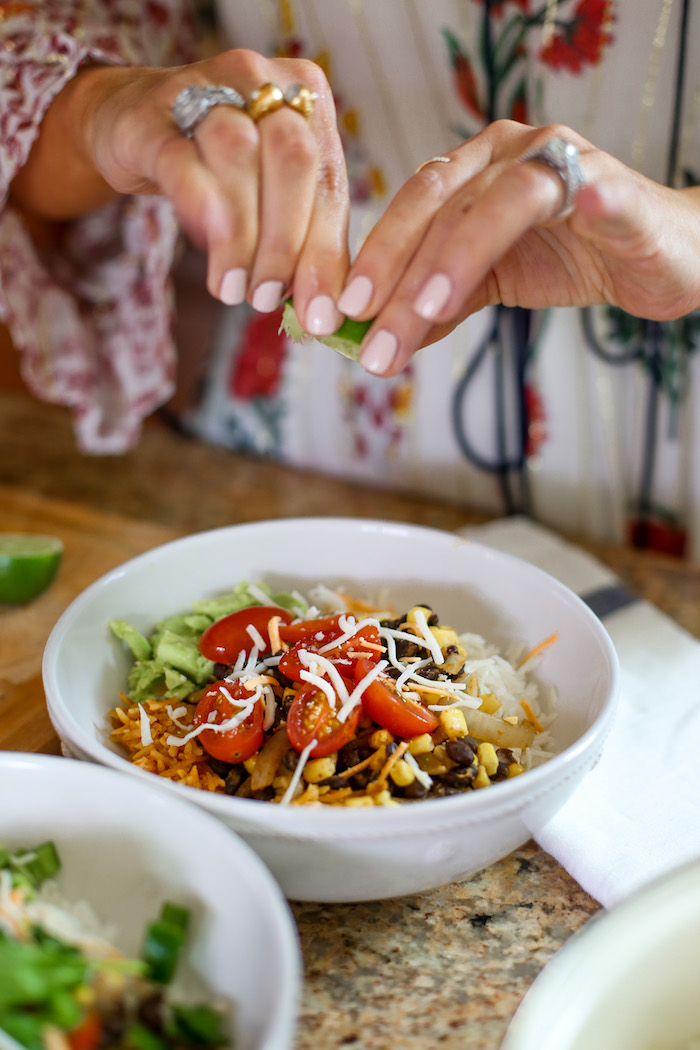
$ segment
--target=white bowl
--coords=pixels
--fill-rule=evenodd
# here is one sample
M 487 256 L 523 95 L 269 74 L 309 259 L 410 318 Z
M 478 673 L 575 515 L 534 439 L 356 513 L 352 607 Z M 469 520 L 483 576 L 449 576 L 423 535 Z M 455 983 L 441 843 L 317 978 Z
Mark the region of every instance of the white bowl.
M 290 899 L 325 901 L 370 900 L 419 892 L 476 873 L 523 843 L 558 810 L 597 761 L 612 719 L 618 674 L 616 654 L 605 629 L 579 598 L 548 575 L 512 556 L 439 530 L 368 520 L 322 518 L 271 521 L 235 526 L 192 535 L 133 559 L 94 583 L 69 606 L 52 631 L 45 651 L 43 673 L 50 717 L 69 754 L 108 765 L 204 807 L 240 833 L 266 862 Z M 307 589 L 318 581 L 343 587 L 357 594 L 375 594 L 385 587 L 398 608 L 426 601 L 457 631 L 475 631 L 500 647 L 515 639 L 534 645 L 557 630 L 560 639 L 548 652 L 541 678 L 558 690 L 559 711 L 554 730 L 557 756 L 526 774 L 480 791 L 389 808 L 355 809 L 289 807 L 215 794 L 171 783 L 132 765 L 109 740 L 108 713 L 125 684 L 129 659 L 106 627 L 109 617 L 124 618 L 146 633 L 164 616 L 188 609 L 194 600 L 220 593 L 242 580 L 262 580 L 276 587 Z
M 609 912 L 600 912 L 581 929 L 552 958 L 526 994 L 509 1028 L 500 1050 L 690 1050 L 700 1045 L 700 997 L 697 992 L 700 975 L 700 861 L 695 861 L 645 887 Z
M 201 809 L 105 768 L 65 758 L 4 752 L 0 756 L 0 844 L 13 848 L 30 847 L 48 839 L 55 841 L 62 863 L 58 878 L 66 901 L 87 901 L 99 919 L 116 931 L 116 947 L 138 956 L 145 925 L 156 918 L 165 899 L 187 907 L 191 913 L 191 936 L 177 976 L 185 991 L 191 987 L 193 1002 L 207 989 L 230 1010 L 230 1034 L 234 1050 L 289 1050 L 293 1045 L 302 970 L 295 928 L 288 906 L 268 871 L 249 847 Z

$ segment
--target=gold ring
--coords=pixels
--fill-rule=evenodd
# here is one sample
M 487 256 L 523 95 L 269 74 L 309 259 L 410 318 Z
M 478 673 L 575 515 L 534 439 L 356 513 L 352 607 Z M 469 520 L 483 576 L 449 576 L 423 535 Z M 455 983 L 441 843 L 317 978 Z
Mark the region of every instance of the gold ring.
M 298 84 L 294 84 L 287 88 L 284 93 L 284 103 L 297 112 L 307 120 L 309 120 L 313 110 L 315 101 L 318 95 L 302 85 Z
M 433 163 L 447 163 L 451 162 L 452 158 L 444 155 L 440 155 L 428 159 L 424 161 L 419 165 L 414 174 L 418 174 L 423 168 Z
M 266 83 L 253 93 L 249 102 L 246 107 L 246 111 L 253 121 L 257 122 L 265 116 L 281 108 L 285 103 L 284 93 L 278 85 L 271 83 Z

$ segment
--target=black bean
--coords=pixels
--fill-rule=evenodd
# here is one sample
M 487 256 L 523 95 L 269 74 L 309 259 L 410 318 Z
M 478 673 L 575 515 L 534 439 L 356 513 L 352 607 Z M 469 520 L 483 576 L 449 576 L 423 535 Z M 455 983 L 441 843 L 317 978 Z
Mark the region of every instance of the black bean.
M 429 789 L 426 787 L 416 779 L 402 789 L 402 797 L 409 799 L 420 799 L 425 797 L 428 793 Z
M 461 766 L 469 766 L 475 761 L 475 750 L 471 747 L 466 738 L 447 741 L 444 746 L 447 756 L 454 762 Z
M 232 670 L 232 666 L 219 662 L 215 662 L 213 672 L 215 680 L 220 681 L 228 676 Z
M 224 792 L 230 795 L 234 795 L 247 776 L 247 773 L 242 765 L 238 764 L 231 767 L 225 779 Z
M 467 735 L 467 736 L 461 739 L 465 740 L 476 754 L 479 745 L 479 741 L 471 736 Z
M 443 775 L 443 781 L 451 787 L 465 789 L 470 787 L 473 780 L 478 770 L 473 766 L 462 766 L 453 768 Z
M 332 789 L 338 789 L 347 786 L 348 778 L 337 775 L 333 775 L 318 782 L 320 786 L 326 786 Z
M 150 1030 L 157 1033 L 162 1031 L 163 1025 L 163 997 L 160 992 L 151 993 L 138 1004 L 138 1016 L 140 1021 Z
M 511 750 L 506 748 L 496 748 L 496 754 L 499 760 L 507 765 L 511 765 L 514 761 L 514 757 Z
M 209 763 L 210 767 L 213 772 L 224 779 L 225 779 L 232 768 L 231 764 L 215 758 L 209 757 Z

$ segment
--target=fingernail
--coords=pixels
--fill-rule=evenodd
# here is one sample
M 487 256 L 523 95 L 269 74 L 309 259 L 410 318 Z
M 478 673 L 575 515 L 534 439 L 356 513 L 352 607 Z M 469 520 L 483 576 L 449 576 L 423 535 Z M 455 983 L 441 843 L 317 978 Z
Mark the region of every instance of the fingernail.
M 247 271 L 243 268 L 235 268 L 227 271 L 222 279 L 219 292 L 219 299 L 226 305 L 239 305 L 244 301 L 246 292 L 247 282 Z
M 337 330 L 341 322 L 342 318 L 338 311 L 332 298 L 327 295 L 320 295 L 313 298 L 307 307 L 306 316 L 306 331 L 313 335 L 330 335 Z
M 398 341 L 395 335 L 387 330 L 381 329 L 371 337 L 361 354 L 360 360 L 363 367 L 369 372 L 376 375 L 384 375 L 391 365 L 395 357 L 398 346 Z
M 260 284 L 255 290 L 251 300 L 252 306 L 260 312 L 267 313 L 273 312 L 280 304 L 283 288 L 283 281 L 270 280 Z
M 343 291 L 337 303 L 338 309 L 348 316 L 353 317 L 362 312 L 367 308 L 374 292 L 373 282 L 367 276 L 358 276 L 353 278 Z
M 420 291 L 413 304 L 413 309 L 418 315 L 427 320 L 434 320 L 445 306 L 453 292 L 453 286 L 451 280 L 445 274 L 436 274 L 430 278 Z

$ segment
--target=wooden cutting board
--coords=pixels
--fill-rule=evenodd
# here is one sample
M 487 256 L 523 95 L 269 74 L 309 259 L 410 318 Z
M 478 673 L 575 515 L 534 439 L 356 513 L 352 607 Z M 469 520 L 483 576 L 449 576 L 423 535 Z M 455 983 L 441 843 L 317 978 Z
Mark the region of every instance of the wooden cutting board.
M 176 537 L 179 533 L 157 525 L 138 521 L 38 495 L 17 487 L 0 485 L 0 531 L 46 533 L 60 538 L 64 544 L 64 556 L 57 578 L 44 594 L 25 606 L 0 605 L 0 749 L 59 753 L 59 743 L 48 717 L 41 677 L 42 654 L 50 631 L 65 608 L 85 587 L 106 572 L 132 557 Z

